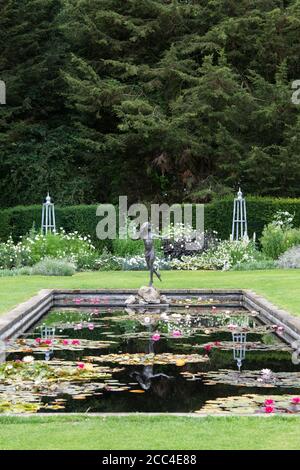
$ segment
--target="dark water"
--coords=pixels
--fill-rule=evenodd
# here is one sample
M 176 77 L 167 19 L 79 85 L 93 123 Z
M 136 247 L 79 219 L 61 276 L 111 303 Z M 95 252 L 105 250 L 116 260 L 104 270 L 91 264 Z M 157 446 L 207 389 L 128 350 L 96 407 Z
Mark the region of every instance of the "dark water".
M 183 363 L 170 363 L 147 365 L 118 364 L 107 360 L 100 365 L 123 370 L 112 373 L 112 379 L 116 381 L 112 391 L 110 382 L 106 382 L 105 388 L 101 390 L 101 395 L 93 394 L 81 400 L 74 399 L 71 393 L 57 397 L 65 399 L 65 408 L 57 412 L 191 412 L 201 409 L 208 400 L 248 394 L 264 395 L 300 394 L 300 387 L 293 388 L 277 386 L 263 387 L 257 382 L 247 386 L 242 386 L 244 373 L 269 369 L 274 373 L 281 372 L 300 373 L 300 367 L 291 363 L 291 352 L 277 336 L 262 325 L 256 317 L 240 307 L 235 308 L 219 307 L 213 310 L 209 307 L 178 308 L 148 312 L 105 308 L 91 309 L 81 308 L 56 310 L 49 313 L 25 338 L 41 337 L 41 326 L 55 327 L 55 337 L 60 338 L 96 341 L 114 341 L 103 349 L 95 349 L 89 346 L 82 350 L 54 350 L 50 355 L 50 360 L 77 361 L 85 363 L 90 361 L 89 357 L 105 356 L 113 354 L 123 356 L 136 353 L 157 354 L 169 353 L 184 355 L 197 354 L 208 358 L 207 362 L 189 363 L 188 359 Z M 218 371 L 223 369 L 233 371 L 233 379 L 227 383 L 206 384 L 200 373 Z M 238 371 L 237 359 L 241 353 L 242 345 L 232 343 L 235 329 L 246 331 L 246 349 L 241 362 L 241 376 Z M 9 359 L 22 359 L 25 353 L 10 354 Z M 44 359 L 45 353 L 34 352 L 35 359 Z M 160 339 L 156 342 L 152 338 L 154 333 L 160 333 Z M 51 402 L 54 397 L 43 397 L 43 403 Z M 211 351 L 203 347 L 208 344 L 212 346 Z M 128 386 L 129 390 L 122 390 L 123 386 Z

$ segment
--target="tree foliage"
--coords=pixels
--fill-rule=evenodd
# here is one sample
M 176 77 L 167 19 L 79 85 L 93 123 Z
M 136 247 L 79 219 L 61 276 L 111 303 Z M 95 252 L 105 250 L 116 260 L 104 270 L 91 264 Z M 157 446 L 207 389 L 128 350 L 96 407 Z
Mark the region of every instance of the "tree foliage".
M 0 6 L 0 78 L 7 82 L 7 106 L 0 107 L 0 205 L 5 206 L 38 202 L 49 187 L 61 204 L 117 201 L 118 194 L 127 194 L 131 200 L 175 201 L 179 200 L 208 201 L 214 192 L 222 195 L 240 183 L 247 192 L 260 195 L 280 195 L 296 197 L 300 195 L 299 107 L 291 102 L 291 82 L 300 78 L 300 0 L 266 0 L 186 0 L 3 0 Z

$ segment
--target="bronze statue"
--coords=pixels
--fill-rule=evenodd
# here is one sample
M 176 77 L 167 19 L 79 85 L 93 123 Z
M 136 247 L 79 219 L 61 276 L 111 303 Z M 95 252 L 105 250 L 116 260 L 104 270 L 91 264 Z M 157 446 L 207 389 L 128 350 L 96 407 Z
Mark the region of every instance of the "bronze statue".
M 159 273 L 154 267 L 155 255 L 153 239 L 153 235 L 151 229 L 151 225 L 149 222 L 145 222 L 142 226 L 140 232 L 140 238 L 143 239 L 145 248 L 145 258 L 147 265 L 148 268 L 150 272 L 150 281 L 149 286 L 153 286 L 153 274 L 155 274 L 160 281 L 162 281 L 161 277 Z

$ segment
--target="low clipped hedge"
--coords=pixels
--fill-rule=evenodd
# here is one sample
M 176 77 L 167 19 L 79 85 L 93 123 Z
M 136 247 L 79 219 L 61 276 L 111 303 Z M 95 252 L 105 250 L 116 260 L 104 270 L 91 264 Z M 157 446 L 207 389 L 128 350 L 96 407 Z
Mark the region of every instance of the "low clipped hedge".
M 276 198 L 264 197 L 266 198 L 250 196 L 246 198 L 247 204 L 249 234 L 251 237 L 254 231 L 259 239 L 264 226 L 271 221 L 275 212 L 279 210 L 288 211 L 295 215 L 294 224 L 300 228 L 300 199 Z M 98 240 L 96 236 L 96 226 L 100 219 L 96 215 L 97 205 L 80 205 L 78 206 L 60 207 L 56 206 L 56 218 L 57 228 L 62 227 L 67 231 L 77 231 L 83 235 L 90 235 L 94 244 L 100 249 L 105 246 L 112 251 L 112 240 Z M 0 240 L 5 241 L 11 235 L 16 242 L 20 237 L 26 234 L 35 225 L 36 229 L 39 229 L 41 222 L 41 206 L 35 205 L 33 206 L 19 206 L 0 210 Z M 228 239 L 231 232 L 233 203 L 233 198 L 226 198 L 221 200 L 217 200 L 212 203 L 205 205 L 205 229 L 217 231 L 221 239 Z

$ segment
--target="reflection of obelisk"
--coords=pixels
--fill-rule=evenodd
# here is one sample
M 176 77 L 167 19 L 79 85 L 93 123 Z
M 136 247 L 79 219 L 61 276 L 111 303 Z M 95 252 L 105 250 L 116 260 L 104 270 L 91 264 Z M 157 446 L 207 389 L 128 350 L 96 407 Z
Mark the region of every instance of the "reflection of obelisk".
M 6 103 L 6 85 L 4 81 L 0 80 L 0 105 L 5 105 Z
M 146 222 L 142 225 L 140 233 L 140 238 L 143 239 L 145 248 L 145 258 L 147 265 L 148 268 L 150 272 L 150 278 L 149 287 L 153 286 L 153 275 L 154 273 L 161 282 L 161 277 L 154 267 L 155 255 L 153 240 L 153 236 L 151 230 L 151 224 L 148 222 Z
M 5 344 L 1 339 L 0 342 L 0 363 L 2 363 L 6 361 L 6 354 L 5 350 L 6 352 Z

